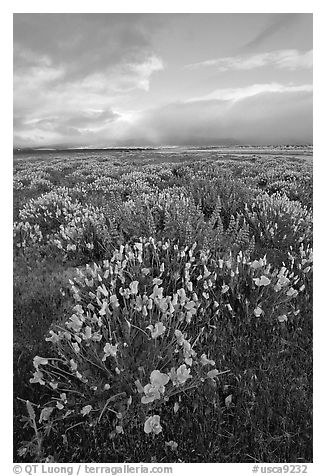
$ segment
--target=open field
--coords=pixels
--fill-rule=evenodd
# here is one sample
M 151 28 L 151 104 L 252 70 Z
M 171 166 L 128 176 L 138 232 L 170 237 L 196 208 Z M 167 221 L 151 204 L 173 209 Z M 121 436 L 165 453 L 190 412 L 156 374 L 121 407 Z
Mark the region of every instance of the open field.
M 283 148 L 225 148 L 144 150 L 32 151 L 14 154 L 14 461 L 105 462 L 312 462 L 312 147 Z

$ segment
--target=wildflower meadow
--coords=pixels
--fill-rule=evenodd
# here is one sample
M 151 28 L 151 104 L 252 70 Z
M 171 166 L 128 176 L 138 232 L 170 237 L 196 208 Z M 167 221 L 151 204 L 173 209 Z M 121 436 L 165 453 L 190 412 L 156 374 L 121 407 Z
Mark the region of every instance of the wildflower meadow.
M 22 462 L 304 462 L 312 462 L 312 279 L 313 269 L 312 160 L 305 157 L 253 154 L 240 156 L 178 152 L 161 153 L 149 151 L 90 151 L 26 153 L 14 155 L 14 403 L 14 460 Z

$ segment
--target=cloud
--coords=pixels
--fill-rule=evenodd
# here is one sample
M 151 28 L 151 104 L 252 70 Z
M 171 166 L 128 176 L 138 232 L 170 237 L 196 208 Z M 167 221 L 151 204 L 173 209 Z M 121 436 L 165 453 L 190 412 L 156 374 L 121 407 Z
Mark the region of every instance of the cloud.
M 274 67 L 278 69 L 284 69 L 292 71 L 298 69 L 308 69 L 312 68 L 313 57 L 312 50 L 305 52 L 301 52 L 294 49 L 287 49 L 249 55 L 241 55 L 229 57 L 224 57 L 205 61 L 187 65 L 186 68 L 191 69 L 196 69 L 204 67 L 214 67 L 217 71 L 222 72 L 237 70 L 250 70 L 263 67 Z
M 83 137 L 83 145 L 88 145 L 86 140 L 91 140 L 93 145 L 97 141 L 96 133 L 100 142 L 108 125 L 119 120 L 122 115 L 116 111 L 116 104 L 131 91 L 138 90 L 148 91 L 152 74 L 164 67 L 159 58 L 152 56 L 141 63 L 135 64 L 122 64 L 106 71 L 88 75 L 81 79 L 76 79 L 69 81 L 60 81 L 65 72 L 60 69 L 56 70 L 52 65 L 39 67 L 30 67 L 16 75 L 14 79 L 14 143 L 20 146 L 28 145 L 27 142 L 47 144 L 47 141 L 73 144 L 76 139 L 79 145 Z
M 310 85 L 296 86 L 272 85 L 261 85 L 235 90 L 228 89 L 215 91 L 211 96 L 189 101 L 172 103 L 146 112 L 125 130 L 121 140 L 136 145 L 147 144 L 160 145 L 164 144 L 177 145 L 212 145 L 222 143 L 249 143 L 253 144 L 280 143 L 305 143 L 312 142 L 312 89 Z
M 251 40 L 245 45 L 244 45 L 243 49 L 248 49 L 255 48 L 262 44 L 268 39 L 273 36 L 281 30 L 290 27 L 288 26 L 295 22 L 299 14 L 293 13 L 289 13 L 285 14 L 279 14 L 273 15 L 269 25 L 264 28 Z
M 60 111 L 60 114 L 46 115 L 42 118 L 33 118 L 27 119 L 22 116 L 14 116 L 14 123 L 15 129 L 14 138 L 14 142 L 21 146 L 31 145 L 33 141 L 37 144 L 46 145 L 50 143 L 54 144 L 71 146 L 75 144 L 87 146 L 91 144 L 95 145 L 104 138 L 104 144 L 108 137 L 108 134 L 114 130 L 114 124 L 120 120 L 122 116 L 112 109 L 94 110 L 89 109 L 80 111 Z
M 116 130 L 121 129 L 121 114 L 116 110 L 120 102 L 128 101 L 130 94 L 135 91 L 149 92 L 152 75 L 164 69 L 163 61 L 152 49 L 148 32 L 138 17 L 127 15 L 48 15 L 40 14 L 26 15 L 14 14 L 14 142 L 22 146 L 32 142 L 44 144 L 48 141 L 55 143 L 82 143 L 87 145 L 87 140 L 99 141 L 113 131 L 113 123 L 117 123 Z
M 312 92 L 313 88 L 312 85 L 308 84 L 296 86 L 292 85 L 285 85 L 278 83 L 269 83 L 265 84 L 254 84 L 246 87 L 234 88 L 225 88 L 217 89 L 210 93 L 203 96 L 190 98 L 185 102 L 192 102 L 216 100 L 233 102 L 241 100 L 264 93 L 289 93 Z
M 235 31 L 232 27 L 216 28 L 223 19 L 219 17 L 208 25 L 199 15 L 179 17 L 173 14 L 167 23 L 166 15 L 133 14 L 14 14 L 14 146 L 86 146 L 103 147 L 112 145 L 177 144 L 212 144 L 225 141 L 258 143 L 275 142 L 307 141 L 312 139 L 312 86 L 307 83 L 307 71 L 312 65 L 311 41 L 304 38 L 309 29 L 298 28 L 293 22 L 294 15 L 271 15 L 272 21 L 250 42 L 259 44 L 282 29 L 281 36 L 264 51 L 231 55 L 249 38 L 247 20 L 237 19 Z M 215 74 L 208 75 L 215 69 L 219 72 L 236 70 L 228 84 L 236 86 L 248 81 L 248 86 L 216 89 Z M 200 60 L 209 52 L 220 51 L 220 58 L 203 61 L 188 66 L 196 75 L 182 69 L 183 63 Z M 226 41 L 217 51 L 215 45 L 219 37 L 228 38 L 234 34 L 234 41 Z M 261 27 L 261 15 L 249 21 L 249 26 Z M 198 40 L 189 48 L 190 31 L 196 33 Z M 177 97 L 184 100 L 163 105 L 165 100 Z M 295 83 L 284 83 L 289 76 L 295 76 Z M 168 69 L 161 56 L 167 59 Z M 172 29 L 171 18 L 176 22 Z M 152 85 L 155 74 L 158 80 Z M 261 74 L 262 79 L 257 79 L 257 73 Z M 284 27 L 291 24 L 289 31 Z M 242 73 L 252 70 L 256 73 Z
M 64 67 L 65 75 L 63 80 L 72 80 L 105 71 L 109 68 L 114 68 L 122 64 L 140 64 L 153 54 L 150 33 L 151 18 L 134 15 L 104 14 L 14 14 L 14 63 L 15 71 L 34 65 L 39 65 L 41 61 L 50 61 L 55 68 Z
M 208 95 L 185 101 L 176 102 L 144 111 L 130 111 L 125 113 L 118 111 L 96 111 L 84 114 L 80 120 L 72 115 L 60 118 L 54 127 L 55 121 L 38 121 L 23 125 L 16 133 L 16 144 L 29 145 L 33 142 L 45 146 L 53 146 L 64 145 L 104 147 L 110 146 L 147 145 L 215 145 L 221 143 L 248 143 L 252 144 L 281 143 L 312 143 L 312 85 L 295 86 L 270 83 L 232 89 L 218 89 Z M 17 117 L 17 121 L 21 124 L 21 117 Z
M 156 56 L 152 55 L 144 61 L 140 63 L 131 65 L 129 73 L 133 73 L 133 77 L 137 78 L 137 82 L 138 88 L 143 89 L 148 92 L 149 88 L 149 82 L 151 77 L 153 73 L 164 69 L 164 65 L 161 59 Z

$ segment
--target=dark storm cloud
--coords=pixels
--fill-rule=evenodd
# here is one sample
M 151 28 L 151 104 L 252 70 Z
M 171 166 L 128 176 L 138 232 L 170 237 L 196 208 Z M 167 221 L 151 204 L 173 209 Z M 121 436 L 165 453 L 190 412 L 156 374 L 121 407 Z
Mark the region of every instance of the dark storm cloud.
M 58 67 L 64 67 L 64 74 L 61 80 L 71 80 L 89 75 L 123 63 L 139 63 L 152 54 L 150 35 L 136 15 L 56 14 L 14 14 L 14 65 L 17 72 L 40 64 Z M 150 25 L 150 17 L 147 21 Z

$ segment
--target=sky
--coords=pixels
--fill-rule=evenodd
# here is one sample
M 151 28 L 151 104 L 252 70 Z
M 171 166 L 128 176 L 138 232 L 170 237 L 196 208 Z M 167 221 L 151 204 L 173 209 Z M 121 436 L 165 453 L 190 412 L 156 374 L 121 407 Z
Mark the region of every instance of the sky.
M 277 13 L 237 14 L 202 13 L 190 14 L 75 14 L 16 14 L 14 18 L 14 147 L 86 147 L 188 145 L 195 146 L 229 144 L 289 144 L 312 143 L 312 14 Z

